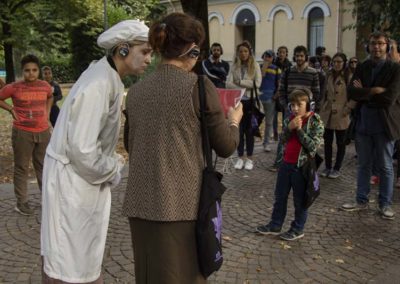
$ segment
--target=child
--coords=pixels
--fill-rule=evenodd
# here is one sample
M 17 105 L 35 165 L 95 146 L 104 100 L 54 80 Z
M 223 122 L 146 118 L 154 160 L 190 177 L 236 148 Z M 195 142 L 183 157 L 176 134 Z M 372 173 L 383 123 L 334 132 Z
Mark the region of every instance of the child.
M 39 79 L 40 65 L 39 59 L 34 55 L 28 54 L 21 59 L 21 66 L 23 74 L 23 80 L 6 85 L 0 92 L 0 107 L 8 111 L 13 120 L 11 139 L 14 156 L 14 191 L 17 200 L 15 210 L 22 215 L 31 215 L 35 212 L 30 206 L 28 201 L 29 197 L 28 190 L 29 165 L 31 160 L 34 167 L 39 189 L 42 189 L 42 181 L 43 163 L 47 146 L 50 138 L 50 131 L 48 118 L 53 99 L 51 87 L 48 83 Z M 10 97 L 12 101 L 12 106 L 8 100 Z
M 289 107 L 291 114 L 284 122 L 284 126 L 282 136 L 282 142 L 284 146 L 279 156 L 281 161 L 278 174 L 275 191 L 275 200 L 271 220 L 267 225 L 259 226 L 256 230 L 260 233 L 266 235 L 276 235 L 280 234 L 283 223 L 286 216 L 288 195 L 292 187 L 295 211 L 295 219 L 291 224 L 290 230 L 280 235 L 281 239 L 291 241 L 304 237 L 303 229 L 307 218 L 307 210 L 304 206 L 304 202 L 306 187 L 306 181 L 301 172 L 301 168 L 310 156 L 314 157 L 321 143 L 324 131 L 323 123 L 318 114 L 311 111 L 311 103 L 310 98 L 312 94 L 307 88 L 299 88 L 294 90 L 289 97 Z

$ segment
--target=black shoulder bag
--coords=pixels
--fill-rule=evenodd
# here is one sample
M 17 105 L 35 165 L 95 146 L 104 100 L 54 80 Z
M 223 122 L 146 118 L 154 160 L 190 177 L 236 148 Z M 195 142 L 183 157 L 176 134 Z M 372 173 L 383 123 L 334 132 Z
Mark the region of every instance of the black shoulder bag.
M 301 171 L 306 181 L 306 186 L 304 202 L 304 207 L 309 208 L 320 194 L 320 185 L 318 173 L 318 169 L 320 165 L 323 161 L 323 158 L 317 154 L 313 157 L 309 156 L 307 162 L 301 167 Z
M 204 88 L 204 77 L 198 76 L 200 106 L 202 141 L 203 153 L 206 162 L 206 166 L 202 174 L 202 182 L 196 227 L 196 236 L 198 260 L 201 273 L 206 278 L 214 272 L 219 270 L 223 262 L 221 239 L 222 237 L 222 221 L 221 198 L 226 188 L 221 182 L 222 178 L 222 174 L 216 171 L 212 165 L 212 158 L 205 114 L 206 98 Z

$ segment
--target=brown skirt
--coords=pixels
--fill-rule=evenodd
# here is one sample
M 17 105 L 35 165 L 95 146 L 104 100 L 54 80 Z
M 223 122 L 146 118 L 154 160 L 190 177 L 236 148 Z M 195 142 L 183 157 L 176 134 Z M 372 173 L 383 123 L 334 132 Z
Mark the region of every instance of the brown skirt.
M 129 218 L 132 237 L 134 255 L 136 284 L 142 284 L 163 283 L 167 284 L 188 283 L 206 283 L 206 279 L 200 274 L 197 256 L 195 234 L 195 221 L 169 222 L 162 222 L 148 221 L 136 218 Z

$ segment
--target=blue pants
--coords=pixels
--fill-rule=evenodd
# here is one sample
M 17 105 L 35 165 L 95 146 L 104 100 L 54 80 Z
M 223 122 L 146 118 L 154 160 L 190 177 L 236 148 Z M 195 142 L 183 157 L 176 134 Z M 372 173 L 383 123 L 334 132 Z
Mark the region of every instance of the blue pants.
M 393 179 L 394 177 L 392 160 L 394 149 L 394 145 L 395 141 L 390 140 L 384 133 L 375 134 L 371 135 L 367 135 L 356 133 L 356 145 L 358 157 L 357 182 L 357 188 L 356 201 L 359 203 L 365 203 L 369 201 L 368 196 L 370 189 L 370 180 L 373 162 L 375 163 L 380 178 L 379 189 L 379 207 L 390 205 L 392 201 L 393 189 Z
M 293 198 L 295 210 L 295 218 L 291 225 L 292 229 L 298 232 L 302 232 L 307 219 L 307 210 L 304 206 L 305 193 L 306 187 L 306 181 L 300 169 L 296 165 L 283 162 L 279 168 L 275 191 L 275 200 L 271 220 L 269 225 L 274 228 L 281 228 L 285 219 L 287 211 L 287 201 L 291 188 L 293 188 Z
M 272 127 L 275 111 L 275 103 L 271 98 L 270 100 L 262 102 L 264 109 L 265 117 L 264 121 L 265 125 L 264 134 L 263 144 L 265 145 L 270 143 L 270 137 L 273 131 Z

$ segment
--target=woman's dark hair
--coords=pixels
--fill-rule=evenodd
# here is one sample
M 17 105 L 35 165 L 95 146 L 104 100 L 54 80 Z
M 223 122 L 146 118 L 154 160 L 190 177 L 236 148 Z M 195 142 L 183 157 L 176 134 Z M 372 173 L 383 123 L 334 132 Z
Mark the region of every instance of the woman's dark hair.
M 152 25 L 149 32 L 149 43 L 155 52 L 160 54 L 164 58 L 170 59 L 179 57 L 182 54 L 188 49 L 188 45 L 194 43 L 199 46 L 203 43 L 205 36 L 205 32 L 201 22 L 193 17 L 182 13 L 171 13 L 161 20 Z
M 36 58 L 36 56 L 32 54 L 27 54 L 29 55 L 26 55 L 22 58 L 20 62 L 21 66 L 22 69 L 27 63 L 33 63 L 37 64 L 38 68 L 40 66 L 40 62 L 38 58 L 37 56 Z

